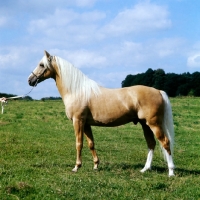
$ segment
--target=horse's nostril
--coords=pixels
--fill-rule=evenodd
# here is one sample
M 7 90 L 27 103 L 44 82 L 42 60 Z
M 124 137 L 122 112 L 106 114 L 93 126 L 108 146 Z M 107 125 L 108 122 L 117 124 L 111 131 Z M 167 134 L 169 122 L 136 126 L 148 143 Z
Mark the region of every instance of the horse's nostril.
M 31 86 L 32 86 L 32 82 L 29 78 L 28 80 L 28 84 Z

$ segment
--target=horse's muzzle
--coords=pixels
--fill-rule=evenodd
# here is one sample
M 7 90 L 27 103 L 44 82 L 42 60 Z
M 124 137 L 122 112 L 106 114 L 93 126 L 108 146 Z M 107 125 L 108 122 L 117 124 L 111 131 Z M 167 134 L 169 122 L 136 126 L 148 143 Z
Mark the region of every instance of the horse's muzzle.
M 37 86 L 38 81 L 37 77 L 29 77 L 28 80 L 28 82 L 30 86 L 35 86 L 33 87 Z

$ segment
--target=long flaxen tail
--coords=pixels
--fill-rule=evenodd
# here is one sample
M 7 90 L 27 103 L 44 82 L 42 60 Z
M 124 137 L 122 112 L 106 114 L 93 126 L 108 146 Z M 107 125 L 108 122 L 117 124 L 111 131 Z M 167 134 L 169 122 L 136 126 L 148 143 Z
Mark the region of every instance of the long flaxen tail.
M 164 114 L 163 127 L 165 135 L 166 135 L 170 142 L 170 147 L 171 153 L 173 156 L 174 146 L 174 135 L 175 137 L 174 131 L 173 120 L 172 109 L 169 99 L 167 95 L 164 91 L 160 91 L 161 94 L 163 98 L 164 102 Z M 165 155 L 164 151 L 163 151 L 164 157 L 165 159 Z M 161 149 L 163 150 L 163 148 Z

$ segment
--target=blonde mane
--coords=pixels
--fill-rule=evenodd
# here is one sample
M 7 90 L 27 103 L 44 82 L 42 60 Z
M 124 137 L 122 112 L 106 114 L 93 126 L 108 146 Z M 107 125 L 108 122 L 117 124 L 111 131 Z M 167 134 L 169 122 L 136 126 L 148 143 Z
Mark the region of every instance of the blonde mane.
M 85 75 L 77 68 L 67 61 L 59 57 L 55 56 L 56 61 L 58 68 L 60 77 L 62 81 L 63 87 L 65 87 L 71 95 L 73 95 L 81 100 L 85 99 L 87 101 L 89 100 L 92 93 L 96 96 L 98 96 L 100 93 L 100 88 L 98 84 L 94 81 L 90 79 Z M 47 60 L 46 58 L 44 63 L 48 65 L 46 66 L 49 67 Z

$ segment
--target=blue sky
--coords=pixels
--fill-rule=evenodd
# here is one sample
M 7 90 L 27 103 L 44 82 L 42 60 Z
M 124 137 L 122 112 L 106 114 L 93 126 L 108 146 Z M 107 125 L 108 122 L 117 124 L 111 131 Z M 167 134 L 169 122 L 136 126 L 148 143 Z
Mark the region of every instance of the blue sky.
M 75 0 L 71 1 L 67 0 L 7 0 L 5 1 L 0 1 L 0 92 L 2 92 L 20 95 L 27 93 L 31 88 L 27 82 L 28 76 L 42 58 L 45 50 L 52 54 L 63 58 L 72 63 L 90 78 L 94 80 L 104 87 L 115 88 L 121 87 L 121 83 L 128 74 L 134 74 L 144 72 L 149 68 L 156 69 L 161 68 L 167 72 L 181 73 L 188 72 L 192 73 L 200 70 L 200 1 L 192 0 L 128 0 L 124 1 L 118 0 Z M 31 92 L 30 96 L 36 99 L 52 96 L 59 96 L 54 81 L 49 79 L 41 83 Z

